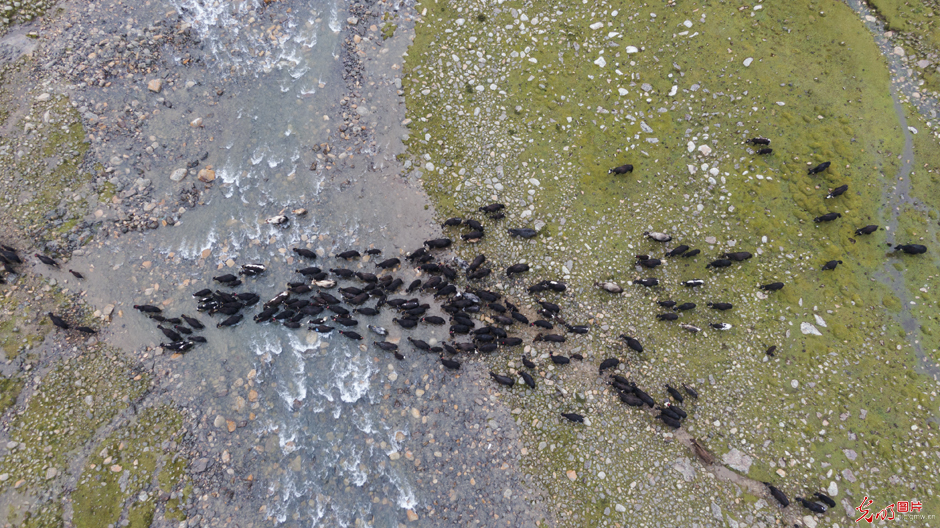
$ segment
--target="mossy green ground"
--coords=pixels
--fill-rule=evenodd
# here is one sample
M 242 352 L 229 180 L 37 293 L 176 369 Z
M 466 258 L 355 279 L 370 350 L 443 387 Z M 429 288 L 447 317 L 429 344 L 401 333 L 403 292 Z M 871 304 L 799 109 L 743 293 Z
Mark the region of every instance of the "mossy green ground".
M 72 304 L 61 287 L 51 287 L 40 275 L 21 275 L 13 286 L 9 286 L 0 299 L 0 350 L 2 350 L 2 359 L 11 360 L 24 352 L 33 350 L 53 327 L 47 316 L 48 312 L 63 314 Z M 38 296 L 40 297 L 24 303 L 24 296 Z M 31 363 L 36 361 L 32 354 L 27 354 L 27 361 Z M 91 321 L 86 321 L 81 324 L 95 325 Z
M 95 448 L 95 454 L 87 459 L 77 489 L 72 495 L 74 505 L 73 522 L 76 527 L 89 528 L 118 522 L 124 516 L 131 527 L 146 528 L 151 525 L 157 506 L 157 497 L 160 493 L 181 492 L 184 486 L 185 461 L 161 445 L 166 441 L 174 439 L 181 433 L 182 419 L 178 411 L 172 407 L 163 406 L 145 410 L 134 421 L 120 428 Z M 170 512 L 172 518 L 179 519 L 177 510 Z
M 4 219 L 36 237 L 46 240 L 56 235 L 66 235 L 77 230 L 78 219 L 87 212 L 89 196 L 82 194 L 81 189 L 91 178 L 91 174 L 80 170 L 89 147 L 79 113 L 69 102 L 69 98 L 60 96 L 44 103 L 34 102 L 19 122 L 5 125 L 19 129 L 16 133 L 0 140 L 0 168 L 18 176 L 16 180 L 3 182 L 4 195 L 0 197 Z M 67 216 L 56 214 L 52 221 L 46 216 L 61 207 L 68 210 Z M 52 232 L 42 233 L 38 228 L 56 220 Z M 7 94 L 0 98 L 5 107 L 14 103 Z
M 903 139 L 889 93 L 889 73 L 872 38 L 853 12 L 840 3 L 796 1 L 754 9 L 715 1 L 649 6 L 620 2 L 569 5 L 505 2 L 480 22 L 476 7 L 460 2 L 424 2 L 416 8 L 424 14 L 406 63 L 404 86 L 412 126 L 408 152 L 441 216 L 466 216 L 492 200 L 507 204 L 507 220 L 489 222 L 483 243 L 457 248 L 464 259 L 485 252 L 500 276 L 486 285 L 525 299 L 520 287 L 543 278 L 568 280 L 570 294 L 548 297 L 579 323 L 594 323 L 592 336 L 571 339 L 590 360 L 615 355 L 627 360 L 631 376 L 661 399 L 662 382 L 697 384 L 705 396 L 696 404 L 687 428 L 720 455 L 735 447 L 753 457 L 752 477 L 772 479 L 792 494 L 837 483 L 848 503 L 867 495 L 883 498 L 910 495 L 911 485 L 929 496 L 940 487 L 936 470 L 912 472 L 907 452 L 936 450 L 936 382 L 921 373 L 911 343 L 918 338 L 931 364 L 938 360 L 936 332 L 908 336 L 895 320 L 903 307 L 883 280 L 886 262 L 897 264 L 922 302 L 919 310 L 936 313 L 937 301 L 920 291 L 922 278 L 939 276 L 935 246 L 920 260 L 887 253 L 883 234 L 855 236 L 856 227 L 886 223 L 885 192 L 900 167 Z M 636 451 L 618 449 L 607 478 L 571 484 L 563 474 L 577 462 L 541 449 L 528 468 L 549 490 L 586 519 L 597 520 L 606 506 L 577 498 L 592 486 L 623 490 L 658 457 L 665 464 L 682 451 L 655 436 Z M 554 452 L 596 459 L 585 446 L 617 441 L 603 427 L 575 433 L 546 418 L 561 409 L 551 392 L 531 394 L 514 390 L 508 404 L 521 405 L 533 448 L 543 442 L 569 447 Z M 621 407 L 592 374 L 580 368 L 561 384 L 570 392 L 599 391 L 583 405 L 587 414 L 617 425 L 623 420 L 653 436 L 649 418 Z M 662 231 L 704 253 L 694 259 L 670 259 L 654 272 L 633 267 L 635 253 L 662 257 L 664 247 L 641 236 L 646 231 Z M 702 327 L 717 321 L 734 324 L 732 331 L 693 334 L 653 319 L 665 297 L 699 304 L 682 321 Z M 933 223 L 927 210 L 910 208 L 900 213 L 901 235 L 913 237 Z M 705 264 L 725 251 L 751 251 L 756 258 L 723 271 L 705 270 Z M 621 331 L 640 337 L 648 351 L 639 357 L 614 348 Z M 510 240 L 503 228 L 542 225 L 542 233 L 533 241 Z M 524 280 L 506 281 L 498 270 L 523 260 L 534 268 Z M 756 135 L 772 138 L 773 155 L 759 157 L 743 141 Z M 590 286 L 599 279 L 618 280 L 628 292 L 615 297 Z M 689 492 L 728 498 L 726 484 L 698 485 Z M 638 276 L 657 276 L 663 284 L 652 290 L 626 284 Z M 719 314 L 705 308 L 705 301 L 733 302 L 736 309 Z M 626 162 L 636 167 L 632 175 L 611 176 L 606 169 Z M 755 286 L 780 280 L 785 290 L 762 296 Z M 814 216 L 837 211 L 843 216 L 833 223 L 814 224 Z M 707 286 L 689 291 L 677 283 L 703 277 Z M 824 174 L 807 176 L 807 166 L 832 161 Z M 827 201 L 828 190 L 846 182 L 850 191 Z M 831 273 L 818 268 L 831 258 L 845 263 Z M 813 324 L 823 335 L 801 335 L 800 323 Z M 923 151 L 937 148 L 929 143 L 915 150 L 917 172 Z M 763 350 L 776 344 L 777 357 L 766 361 Z M 493 366 L 518 368 L 499 357 Z
M 0 378 L 0 417 L 4 414 L 8 408 L 15 404 L 16 400 L 20 393 L 23 387 L 23 383 L 21 380 L 13 378 Z
M 77 357 L 59 362 L 43 378 L 42 384 L 30 397 L 23 412 L 14 416 L 10 422 L 9 440 L 21 444 L 0 459 L 0 473 L 9 473 L 9 479 L 0 484 L 0 491 L 21 480 L 28 486 L 39 484 L 46 478 L 46 468 L 56 468 L 61 472 L 74 452 L 91 439 L 97 429 L 108 422 L 132 400 L 140 396 L 148 385 L 148 377 L 132 373 L 126 360 L 99 347 Z

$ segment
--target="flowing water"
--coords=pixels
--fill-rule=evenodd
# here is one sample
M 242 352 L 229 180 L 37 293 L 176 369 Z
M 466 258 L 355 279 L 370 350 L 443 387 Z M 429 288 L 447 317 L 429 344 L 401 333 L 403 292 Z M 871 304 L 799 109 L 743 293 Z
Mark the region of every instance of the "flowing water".
M 113 342 L 130 349 L 157 345 L 162 337 L 152 323 L 130 308 L 133 303 L 165 304 L 166 313 L 196 315 L 209 327 L 204 333 L 210 342 L 181 357 L 175 367 L 179 390 L 209 409 L 205 421 L 232 411 L 228 387 L 255 368 L 261 396 L 247 435 L 276 439 L 276 444 L 263 446 L 266 517 L 305 525 L 347 526 L 362 518 L 377 526 L 396 526 L 418 502 L 409 466 L 394 467 L 386 462 L 410 431 L 404 416 L 388 412 L 375 351 L 334 333 L 328 336 L 250 321 L 261 305 L 245 310 L 246 321 L 234 328 L 215 329 L 206 314 L 197 314 L 191 292 L 213 285 L 210 278 L 248 263 L 265 263 L 269 271 L 238 289 L 259 293 L 264 301 L 284 290 L 286 281 L 301 278 L 291 270 L 309 265 L 359 267 L 372 271 L 372 264 L 336 262 L 328 256 L 349 249 L 382 248 L 384 259 L 415 248 L 432 235 L 431 211 L 420 188 L 398 177 L 394 156 L 400 152 L 401 116 L 371 115 L 361 121 L 375 130 L 375 136 L 350 151 L 335 150 L 335 167 L 316 157 L 315 146 L 331 141 L 337 105 L 346 92 L 339 23 L 348 17 L 343 2 L 329 0 L 265 7 L 262 2 L 211 2 L 179 0 L 174 7 L 197 33 L 205 69 L 186 69 L 187 85 L 163 91 L 167 99 L 203 118 L 207 133 L 184 141 L 189 155 L 207 154 L 201 166 L 213 165 L 217 177 L 213 188 L 201 194 L 205 204 L 181 213 L 179 224 L 140 235 L 132 233 L 106 244 L 83 264 L 105 273 L 88 278 L 89 302 L 96 307 L 117 303 Z M 172 194 L 176 185 L 165 177 L 182 164 L 171 155 L 153 158 L 147 175 L 157 190 Z M 143 132 L 161 140 L 191 133 L 187 125 L 157 116 Z M 387 80 L 370 87 L 375 105 L 393 108 L 394 86 Z M 322 257 L 311 263 L 294 261 L 292 247 L 316 249 Z M 281 214 L 291 217 L 287 228 L 266 224 L 266 218 Z M 392 328 L 391 315 L 370 322 Z M 375 337 L 361 326 L 355 329 L 370 340 Z M 301 207 L 309 211 L 302 216 L 290 212 Z M 387 120 L 397 126 L 378 126 Z M 254 445 L 241 446 L 246 454 Z

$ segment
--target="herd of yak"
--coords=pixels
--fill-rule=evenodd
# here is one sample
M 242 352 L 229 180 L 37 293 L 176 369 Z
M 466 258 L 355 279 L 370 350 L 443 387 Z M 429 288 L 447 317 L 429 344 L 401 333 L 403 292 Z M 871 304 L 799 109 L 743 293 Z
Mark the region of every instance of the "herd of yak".
M 364 251 L 375 264 L 373 272 L 362 271 L 364 262 L 356 270 L 340 267 L 325 269 L 312 265 L 294 270 L 297 278 L 287 282 L 287 288 L 262 305 L 253 318 L 258 324 L 278 324 L 290 329 L 308 328 L 323 334 L 335 332 L 351 340 L 363 340 L 363 326 L 376 336 L 373 345 L 403 361 L 404 357 L 398 343 L 383 339 L 389 332 L 376 324 L 360 324 L 360 317 L 375 317 L 385 310 L 396 311 L 393 323 L 409 331 L 427 325 L 448 327 L 452 341 L 429 342 L 409 336 L 407 340 L 414 349 L 436 354 L 445 369 L 458 370 L 462 364 L 455 358 L 472 353 L 488 354 L 525 345 L 523 337 L 510 335 L 520 327 L 538 329 L 533 342 L 564 343 L 570 335 L 589 333 L 589 326 L 568 324 L 559 305 L 549 301 L 543 292 L 564 293 L 568 288 L 562 281 L 540 280 L 527 289 L 538 305 L 532 320 L 513 303 L 498 293 L 468 286 L 494 273 L 482 253 L 468 263 L 454 256 L 448 263 L 435 257 L 435 252 L 452 246 L 451 238 L 427 240 L 422 247 L 403 256 L 407 263 L 395 257 L 379 261 L 380 249 Z M 206 288 L 194 293 L 198 312 L 220 317 L 217 327 L 235 326 L 244 320 L 244 310 L 262 302 L 259 294 L 233 291 L 247 279 L 266 273 L 264 264 L 246 264 L 237 273 L 213 277 L 214 282 L 230 291 Z M 685 397 L 699 398 L 695 388 L 682 384 L 683 393 L 668 384 L 664 386 L 671 400 L 658 405 L 651 395 L 623 376 L 613 373 L 608 381 L 624 404 L 658 411 L 656 418 L 675 430 L 688 415 L 680 406 Z M 198 318 L 183 314 L 170 318 L 156 305 L 134 305 L 137 310 L 147 314 L 170 341 L 160 344 L 166 349 L 182 353 L 207 340 L 197 333 L 206 327 Z M 474 218 L 450 218 L 441 227 L 467 230 L 459 237 L 470 244 L 484 239 L 484 225 Z M 670 310 L 656 316 L 661 321 L 676 321 L 680 313 L 696 308 L 694 303 L 660 300 L 657 305 Z M 704 267 L 714 269 L 725 268 L 752 258 L 748 251 L 723 253 Z M 6 273 L 14 273 L 22 260 L 14 248 L 0 245 L 0 259 Z M 820 514 L 836 504 L 830 497 L 816 491 L 816 498 L 824 504 L 797 497 L 803 507 Z M 529 388 L 535 388 L 535 363 L 523 354 L 518 376 Z M 679 245 L 664 253 L 663 258 L 687 258 L 699 255 L 701 250 Z M 504 218 L 504 205 L 496 203 L 478 209 L 490 221 Z M 549 353 L 549 360 L 558 367 L 584 359 L 580 354 L 560 355 Z M 637 254 L 637 265 L 652 270 L 663 263 L 663 259 Z M 415 278 L 408 284 L 393 272 L 406 266 L 414 268 L 423 279 Z M 516 382 L 516 376 L 489 372 L 494 382 L 511 388 Z M 319 255 L 308 248 L 292 248 L 298 259 L 313 263 Z M 507 267 L 505 273 L 509 279 L 529 271 L 529 264 L 519 263 Z M 528 239 L 539 235 L 532 228 L 507 229 L 510 236 Z M 624 291 L 618 283 L 606 280 L 595 283 L 601 290 L 616 294 Z M 644 345 L 635 337 L 624 334 L 620 336 L 629 348 L 642 354 Z M 926 253 L 926 246 L 908 243 L 894 248 L 908 254 Z M 791 503 L 783 492 L 766 482 L 770 493 L 784 508 Z M 705 463 L 715 462 L 712 456 L 693 439 L 692 448 Z M 363 259 L 357 250 L 347 250 L 334 256 L 347 262 Z M 659 278 L 635 278 L 631 284 L 652 288 L 659 285 Z M 715 313 L 733 309 L 732 303 L 718 301 L 706 303 Z M 660 232 L 648 232 L 643 235 L 656 242 L 668 243 L 673 237 Z M 599 364 L 600 374 L 621 364 L 618 358 L 607 358 Z M 73 326 L 54 313 L 47 314 L 55 326 L 67 330 Z M 694 288 L 704 285 L 705 279 L 693 278 L 680 282 L 683 287 Z M 781 281 L 757 286 L 764 291 L 777 291 L 786 286 Z M 291 220 L 284 215 L 267 220 L 272 224 L 287 228 Z M 846 184 L 832 189 L 825 198 L 837 198 L 849 188 Z M 856 229 L 856 235 L 870 235 L 879 229 L 874 224 Z M 828 213 L 815 218 L 816 223 L 835 221 L 841 214 Z M 584 423 L 584 417 L 575 413 L 561 413 L 568 421 Z M 633 165 L 625 165 L 609 170 L 613 174 L 632 173 Z M 826 171 L 829 161 L 809 169 L 809 175 Z M 53 259 L 39 254 L 35 255 L 43 264 L 59 267 Z M 842 261 L 835 260 L 824 263 L 821 270 L 834 270 Z M 755 138 L 747 142 L 757 145 L 769 145 L 769 139 Z M 730 330 L 728 323 L 709 323 L 716 330 Z M 701 329 L 688 323 L 679 326 L 693 334 Z M 432 314 L 429 301 L 437 303 L 442 316 Z M 80 332 L 95 333 L 94 329 L 74 325 Z M 776 347 L 770 347 L 766 354 L 773 355 Z M 69 270 L 77 279 L 82 274 Z M 338 297 L 326 291 L 335 289 Z M 759 154 L 771 153 L 766 147 Z

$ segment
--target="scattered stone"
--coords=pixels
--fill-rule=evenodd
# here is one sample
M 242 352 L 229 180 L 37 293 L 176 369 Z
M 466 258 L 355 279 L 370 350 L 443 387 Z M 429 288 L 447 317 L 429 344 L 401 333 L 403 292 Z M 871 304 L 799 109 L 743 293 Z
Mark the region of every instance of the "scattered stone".
M 716 519 L 720 521 L 723 520 L 722 512 L 721 507 L 717 504 L 713 502 L 711 504 L 711 510 L 712 516 Z
M 568 470 L 566 473 L 567 478 L 569 478 L 569 480 L 574 481 L 577 479 L 577 475 L 576 471 L 572 470 Z
M 734 469 L 747 474 L 752 463 L 752 458 L 740 451 L 736 448 L 732 448 L 729 452 L 723 455 L 722 459 L 725 464 Z
M 695 471 L 688 458 L 683 457 L 680 458 L 674 463 L 673 468 L 681 474 L 686 482 L 692 481 L 695 477 Z
M 209 468 L 211 464 L 211 460 L 208 458 L 200 458 L 195 460 L 191 467 L 193 472 L 198 474 L 205 472 Z
M 147 86 L 150 91 L 155 93 L 159 93 L 162 91 L 163 81 L 160 79 L 154 79 L 149 81 Z
M 211 169 L 206 168 L 200 170 L 197 176 L 198 180 L 205 182 L 209 182 L 214 181 L 215 177 L 215 171 Z
M 745 67 L 749 67 L 751 64 L 753 60 L 753 58 L 749 57 L 745 59 L 743 63 Z
M 180 168 L 173 171 L 170 175 L 170 179 L 175 182 L 178 182 L 185 178 L 187 174 L 187 169 L 183 168 Z
M 800 326 L 801 332 L 805 335 L 810 335 L 821 336 L 821 333 L 815 326 L 808 322 L 802 322 Z

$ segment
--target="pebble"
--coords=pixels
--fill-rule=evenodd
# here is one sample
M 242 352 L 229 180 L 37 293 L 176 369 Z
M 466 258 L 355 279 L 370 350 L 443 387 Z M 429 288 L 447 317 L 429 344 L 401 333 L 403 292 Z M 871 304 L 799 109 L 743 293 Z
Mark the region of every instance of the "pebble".
M 149 81 L 147 86 L 150 91 L 155 93 L 159 93 L 162 91 L 163 81 L 160 79 L 154 79 Z
M 810 335 L 821 336 L 821 333 L 815 326 L 808 322 L 802 322 L 800 326 L 801 332 L 805 335 Z
M 753 459 L 736 448 L 732 448 L 730 451 L 722 456 L 724 463 L 732 468 L 747 474 L 752 463 Z
M 215 177 L 215 171 L 211 169 L 205 168 L 207 169 L 201 169 L 196 177 L 201 181 L 208 182 L 214 181 Z
M 816 520 L 813 516 L 809 515 L 805 515 L 807 516 L 803 516 L 803 521 L 804 525 L 808 528 L 815 528 L 817 524 Z
M 745 67 L 749 67 L 751 64 L 753 60 L 753 58 L 749 57 L 745 59 L 743 63 Z
M 47 469 L 45 477 L 48 480 L 56 477 L 58 473 L 57 469 L 53 467 L 51 467 Z
M 178 182 L 185 178 L 187 174 L 187 169 L 183 168 L 180 168 L 175 170 L 170 174 L 169 178 L 174 182 Z
M 567 478 L 572 481 L 574 481 L 577 479 L 577 475 L 576 471 L 572 470 L 568 470 L 566 473 Z
M 795 389 L 799 387 L 799 381 L 794 379 L 795 380 L 791 380 L 791 387 Z
M 207 458 L 199 458 L 193 463 L 192 468 L 193 473 L 201 473 L 205 471 L 211 464 L 211 460 Z

